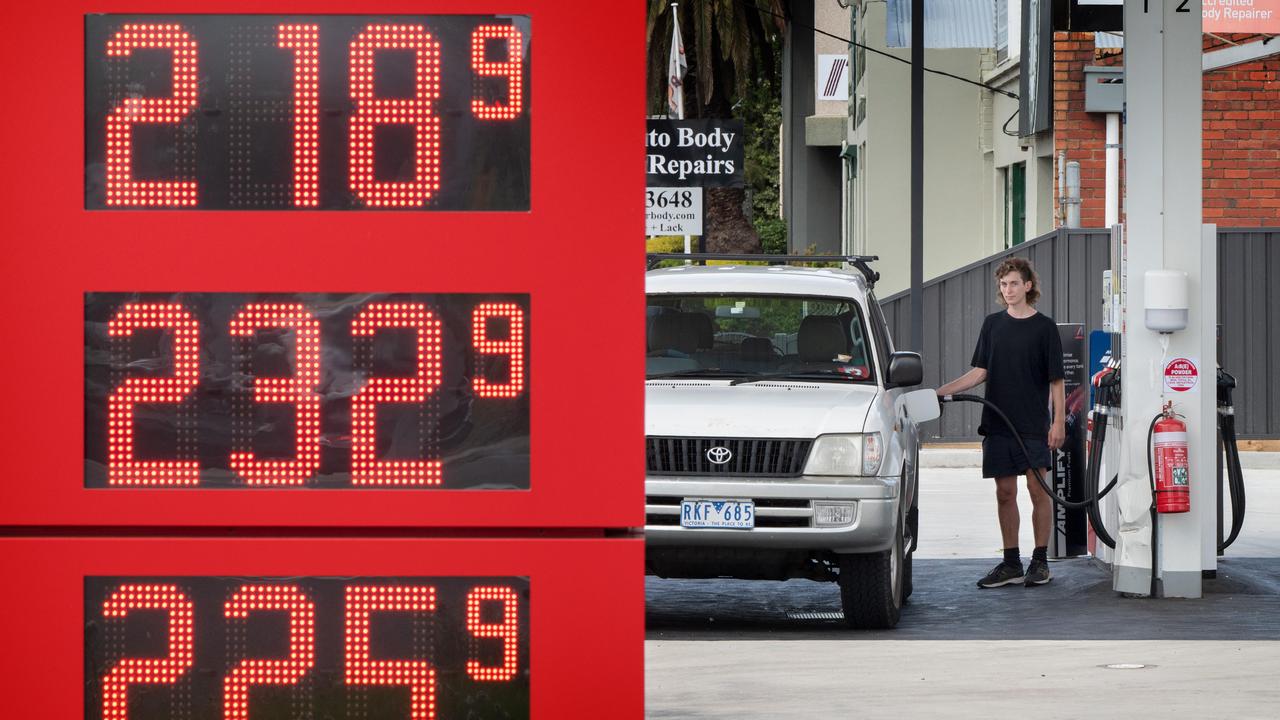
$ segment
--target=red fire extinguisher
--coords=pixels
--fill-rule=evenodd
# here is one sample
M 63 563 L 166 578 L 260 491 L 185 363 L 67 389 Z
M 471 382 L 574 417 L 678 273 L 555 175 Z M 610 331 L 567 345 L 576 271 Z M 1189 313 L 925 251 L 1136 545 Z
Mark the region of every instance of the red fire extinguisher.
M 1155 489 L 1157 496 L 1157 511 L 1161 513 L 1180 513 L 1189 511 L 1189 469 L 1186 425 L 1170 410 L 1166 409 L 1163 417 L 1155 425 L 1153 438 L 1154 450 Z

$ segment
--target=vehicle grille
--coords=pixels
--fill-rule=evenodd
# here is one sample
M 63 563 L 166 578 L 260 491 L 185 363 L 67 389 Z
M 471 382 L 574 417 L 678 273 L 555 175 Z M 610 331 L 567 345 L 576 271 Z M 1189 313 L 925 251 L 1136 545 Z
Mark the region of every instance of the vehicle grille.
M 801 475 L 813 440 L 805 439 L 767 439 L 745 438 L 730 439 L 675 437 L 646 437 L 647 473 L 651 475 L 756 476 L 793 477 Z M 712 463 L 707 456 L 709 449 L 723 446 L 733 454 L 727 463 L 717 465 Z

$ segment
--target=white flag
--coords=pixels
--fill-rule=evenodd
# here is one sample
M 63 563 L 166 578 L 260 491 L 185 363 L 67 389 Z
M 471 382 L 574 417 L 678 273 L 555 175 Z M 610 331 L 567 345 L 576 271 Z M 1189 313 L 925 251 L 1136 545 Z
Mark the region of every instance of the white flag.
M 668 90 L 668 115 L 673 116 L 677 119 L 684 119 L 683 80 L 687 71 L 687 64 L 683 44 L 680 36 L 677 5 L 672 2 L 673 20 L 673 34 L 668 66 L 669 83 Z

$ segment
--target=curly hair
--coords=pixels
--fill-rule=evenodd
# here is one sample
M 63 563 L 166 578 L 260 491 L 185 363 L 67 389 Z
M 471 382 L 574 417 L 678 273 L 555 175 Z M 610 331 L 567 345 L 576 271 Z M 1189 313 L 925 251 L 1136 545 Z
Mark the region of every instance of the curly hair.
M 1040 297 L 1040 280 L 1030 261 L 1020 257 L 1009 257 L 1002 261 L 995 270 L 995 278 L 997 282 L 996 297 L 1002 307 L 1006 304 L 1000 291 L 998 283 L 1000 279 L 1012 272 L 1018 272 L 1024 282 L 1029 282 L 1033 285 L 1026 295 L 1026 302 L 1030 305 L 1034 305 Z

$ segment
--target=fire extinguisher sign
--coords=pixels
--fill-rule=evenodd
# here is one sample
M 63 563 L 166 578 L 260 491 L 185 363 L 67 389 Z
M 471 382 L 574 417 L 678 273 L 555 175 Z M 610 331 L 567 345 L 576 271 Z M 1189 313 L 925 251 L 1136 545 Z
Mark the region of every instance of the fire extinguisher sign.
M 1198 365 L 1195 359 L 1180 357 L 1168 362 L 1164 368 L 1164 386 L 1166 390 L 1177 392 L 1189 392 L 1197 389 L 1199 381 L 1199 374 Z

